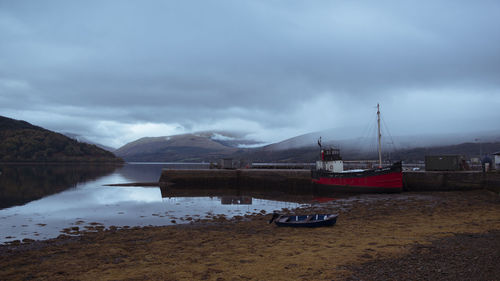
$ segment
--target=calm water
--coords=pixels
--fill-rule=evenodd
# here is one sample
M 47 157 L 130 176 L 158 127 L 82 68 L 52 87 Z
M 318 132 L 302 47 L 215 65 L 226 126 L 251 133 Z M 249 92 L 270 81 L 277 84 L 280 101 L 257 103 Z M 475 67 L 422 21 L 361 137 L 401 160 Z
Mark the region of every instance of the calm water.
M 224 215 L 229 218 L 264 211 L 268 213 L 285 208 L 295 208 L 301 205 L 298 200 L 278 198 L 274 200 L 269 196 L 258 198 L 246 195 L 234 189 L 226 192 L 219 190 L 212 195 L 206 190 L 201 194 L 188 194 L 184 197 L 172 197 L 168 192 L 157 187 L 114 187 L 104 185 L 109 184 L 136 182 L 157 182 L 162 168 L 201 168 L 204 164 L 195 166 L 182 164 L 175 165 L 163 163 L 148 164 L 138 163 L 130 163 L 121 167 L 90 165 L 67 165 L 0 166 L 0 243 L 28 238 L 33 239 L 47 239 L 57 237 L 64 229 L 75 227 L 84 230 L 95 225 L 125 227 L 154 225 L 158 226 L 185 223 L 198 219 L 208 219 L 218 215 Z

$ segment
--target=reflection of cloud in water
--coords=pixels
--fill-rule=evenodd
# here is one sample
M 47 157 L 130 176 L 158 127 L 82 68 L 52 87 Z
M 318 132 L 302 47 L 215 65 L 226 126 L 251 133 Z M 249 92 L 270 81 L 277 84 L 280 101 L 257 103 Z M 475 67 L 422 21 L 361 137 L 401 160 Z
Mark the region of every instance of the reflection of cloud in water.
M 93 197 L 94 203 L 105 204 L 114 204 L 122 202 L 135 202 L 137 203 L 142 202 L 146 203 L 153 202 L 161 202 L 161 193 L 159 188 L 143 187 L 104 187 L 93 193 Z
M 220 198 L 216 197 L 174 197 L 172 198 L 163 198 L 163 202 L 167 204 L 167 208 L 170 212 L 183 213 L 181 214 L 193 215 L 197 214 L 204 215 L 209 212 L 215 214 L 224 214 L 229 217 L 246 214 L 249 212 L 257 212 L 264 210 L 267 212 L 271 212 L 275 210 L 279 210 L 283 208 L 294 208 L 300 205 L 296 203 L 281 202 L 261 199 L 252 199 L 252 205 L 239 205 L 221 204 Z
M 83 221 L 78 225 L 82 231 L 84 226 L 94 222 L 102 223 L 107 227 L 112 225 L 119 226 L 143 226 L 152 225 L 159 226 L 172 224 L 171 220 L 175 219 L 177 223 L 189 223 L 181 218 L 194 217 L 204 218 L 209 214 L 217 215 L 222 214 L 229 217 L 262 211 L 270 212 L 284 208 L 295 208 L 299 204 L 259 199 L 252 199 L 252 205 L 222 205 L 220 197 L 186 197 L 162 198 L 160 189 L 156 187 L 125 187 L 103 186 L 104 184 L 128 182 L 118 171 L 110 175 L 95 180 L 80 184 L 76 187 L 23 205 L 0 210 L 0 224 L 2 228 L 0 243 L 24 238 L 37 239 L 44 239 L 57 237 L 62 229 L 74 226 L 77 221 Z
M 38 212 L 51 213 L 55 215 L 59 212 L 63 215 L 68 212 L 76 210 L 88 210 L 98 208 L 109 205 L 127 202 L 130 204 L 145 202 L 161 202 L 161 193 L 159 188 L 127 187 L 113 187 L 87 188 L 83 187 L 65 191 L 55 195 L 48 196 L 42 199 L 31 202 L 23 206 L 19 206 L 7 209 L 22 214 L 26 214 Z

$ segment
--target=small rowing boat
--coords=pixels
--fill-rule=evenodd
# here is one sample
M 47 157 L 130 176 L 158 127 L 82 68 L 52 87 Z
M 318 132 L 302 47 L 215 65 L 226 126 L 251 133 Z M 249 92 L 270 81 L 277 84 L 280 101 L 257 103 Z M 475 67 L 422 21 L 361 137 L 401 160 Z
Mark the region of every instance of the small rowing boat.
M 314 227 L 331 226 L 335 224 L 337 220 L 338 214 L 321 214 L 286 216 L 275 213 L 274 212 L 273 216 L 269 222 L 270 224 L 274 221 L 277 226 L 300 227 Z

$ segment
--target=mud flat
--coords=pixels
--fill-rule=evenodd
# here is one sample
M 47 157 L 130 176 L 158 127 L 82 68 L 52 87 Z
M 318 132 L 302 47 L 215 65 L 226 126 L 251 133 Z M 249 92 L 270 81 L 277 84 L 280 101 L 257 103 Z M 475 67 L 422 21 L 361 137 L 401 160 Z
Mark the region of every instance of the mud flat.
M 498 268 L 499 243 L 490 243 L 478 252 L 477 245 L 484 245 L 484 239 L 496 239 L 500 230 L 500 197 L 496 194 L 483 191 L 409 193 L 386 195 L 362 195 L 352 198 L 314 205 L 293 211 L 297 213 L 320 212 L 340 213 L 337 225 L 327 228 L 305 229 L 281 228 L 267 224 L 270 214 L 256 214 L 229 220 L 219 217 L 213 220 L 185 225 L 123 229 L 112 228 L 75 237 L 63 236 L 53 240 L 32 242 L 0 247 L 0 280 L 23 280 L 27 279 L 46 280 L 288 280 L 320 280 L 373 279 L 384 280 L 401 278 L 405 268 L 413 268 L 424 275 L 415 275 L 417 279 L 439 280 L 446 276 L 468 276 L 470 280 L 497 279 Z M 460 240 L 466 234 L 466 243 L 448 243 L 450 247 L 438 248 L 442 241 Z M 468 270 L 475 266 L 481 269 L 482 276 Z M 437 263 L 426 263 L 427 259 L 441 261 Z M 443 253 L 453 253 L 453 257 L 443 256 Z M 393 272 L 395 263 L 399 268 L 397 273 Z

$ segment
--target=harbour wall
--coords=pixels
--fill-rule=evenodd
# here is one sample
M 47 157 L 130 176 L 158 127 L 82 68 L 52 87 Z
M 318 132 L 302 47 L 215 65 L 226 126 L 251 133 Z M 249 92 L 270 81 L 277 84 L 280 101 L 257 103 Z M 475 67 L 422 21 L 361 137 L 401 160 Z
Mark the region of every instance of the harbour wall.
M 172 185 L 176 187 L 209 188 L 244 188 L 286 191 L 297 193 L 310 191 L 312 187 L 310 170 L 302 169 L 233 169 L 235 170 L 215 169 L 183 170 L 173 170 L 167 169 L 162 171 L 159 181 L 161 185 Z
M 246 188 L 262 190 L 269 190 L 286 191 L 296 193 L 321 192 L 331 190 L 323 186 L 313 185 L 311 182 L 311 170 L 303 169 L 235 169 L 231 170 L 219 169 L 202 169 L 188 170 L 166 169 L 162 171 L 159 181 L 160 184 L 165 186 L 172 185 L 176 187 L 211 188 Z M 487 189 L 500 193 L 500 172 L 490 172 L 486 173 L 475 171 L 416 171 L 416 172 L 403 172 L 403 185 L 405 191 L 441 191 Z
M 416 172 L 403 172 L 403 183 L 405 191 L 444 191 L 463 190 L 486 189 L 491 190 L 496 192 L 500 192 L 500 172 L 491 172 L 485 173 L 478 171 L 421 171 Z

